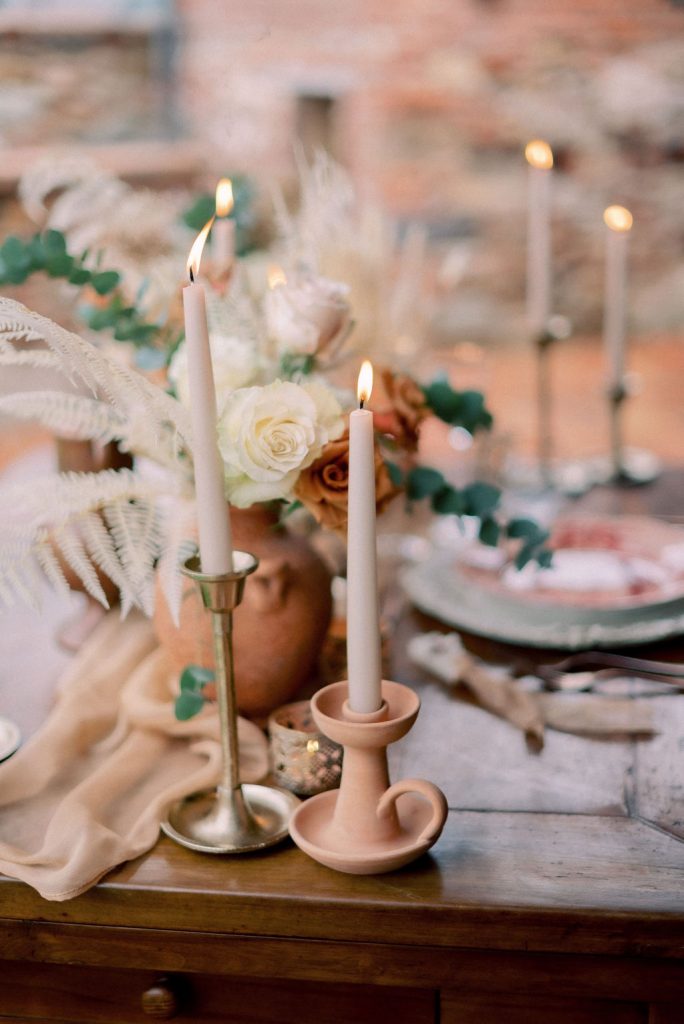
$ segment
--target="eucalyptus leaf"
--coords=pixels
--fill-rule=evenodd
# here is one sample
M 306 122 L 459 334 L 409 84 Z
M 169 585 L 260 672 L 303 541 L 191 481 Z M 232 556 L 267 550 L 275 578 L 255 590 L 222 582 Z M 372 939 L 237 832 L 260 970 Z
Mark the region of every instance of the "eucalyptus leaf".
M 500 489 L 490 484 L 482 482 L 474 482 L 463 490 L 467 513 L 476 516 L 481 519 L 490 517 L 499 505 L 501 494 Z
M 8 272 L 26 272 L 30 268 L 31 260 L 27 246 L 18 238 L 14 236 L 9 236 L 0 248 L 0 257 Z
M 74 265 L 74 259 L 66 253 L 62 253 L 57 255 L 48 257 L 45 268 L 49 276 L 57 278 L 62 277 L 69 277 Z
M 488 517 L 481 520 L 479 531 L 479 539 L 483 544 L 494 547 L 497 545 L 500 537 L 501 529 L 499 523 L 493 518 Z
M 506 530 L 507 536 L 512 539 L 522 538 L 523 539 L 530 539 L 538 537 L 542 531 L 537 523 L 529 519 L 520 518 L 511 520 L 508 524 Z
M 192 692 L 200 692 L 204 686 L 215 680 L 215 674 L 213 670 L 196 665 L 189 665 L 184 668 L 180 678 L 180 687 L 181 693 Z
M 438 514 L 446 515 L 451 514 L 459 516 L 463 515 L 466 509 L 466 503 L 462 492 L 448 485 L 432 496 L 431 504 L 433 511 Z
M 445 482 L 443 475 L 438 471 L 430 467 L 416 466 L 411 469 L 406 477 L 407 493 L 410 500 L 417 500 L 434 495 L 444 488 Z
M 67 249 L 66 238 L 62 232 L 53 229 L 49 229 L 42 235 L 42 240 L 47 258 L 56 257 L 67 253 Z
M 392 484 L 396 487 L 402 487 L 404 480 L 404 474 L 401 468 L 397 464 L 385 459 L 385 465 Z
M 204 705 L 204 699 L 200 693 L 191 692 L 187 691 L 182 693 L 176 698 L 174 708 L 176 719 L 180 721 L 187 721 L 199 713 L 202 709 Z
M 121 280 L 120 275 L 117 271 L 110 270 L 96 273 L 92 277 L 92 286 L 99 295 L 104 295 L 109 293 L 117 287 Z
M 71 271 L 68 279 L 71 284 L 80 286 L 89 282 L 91 277 L 91 272 L 82 267 L 76 266 Z

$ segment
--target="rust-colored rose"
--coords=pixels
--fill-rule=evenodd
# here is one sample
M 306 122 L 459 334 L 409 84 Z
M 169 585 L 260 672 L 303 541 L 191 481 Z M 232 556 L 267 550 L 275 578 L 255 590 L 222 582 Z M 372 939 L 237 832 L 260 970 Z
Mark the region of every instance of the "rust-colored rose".
M 295 490 L 295 495 L 322 526 L 343 534 L 347 525 L 349 464 L 349 436 L 346 432 L 342 437 L 327 444 L 319 458 L 300 474 Z M 392 482 L 378 446 L 375 446 L 376 507 L 379 514 L 399 491 Z
M 370 406 L 373 410 L 375 428 L 381 433 L 389 435 L 401 447 L 410 451 L 415 451 L 418 443 L 418 431 L 421 423 L 430 413 L 423 391 L 413 379 L 406 374 L 397 374 L 386 368 L 376 368 L 376 378 Z

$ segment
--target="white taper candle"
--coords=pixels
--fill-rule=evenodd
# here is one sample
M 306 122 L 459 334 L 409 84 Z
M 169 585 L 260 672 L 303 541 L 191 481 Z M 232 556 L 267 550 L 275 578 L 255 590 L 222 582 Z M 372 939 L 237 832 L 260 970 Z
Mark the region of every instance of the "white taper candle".
M 551 290 L 551 229 L 550 220 L 551 198 L 551 170 L 553 166 L 553 154 L 547 143 L 541 140 L 535 140 L 526 145 L 525 154 L 528 164 L 528 220 L 527 243 L 527 320 L 535 336 L 541 334 L 545 329 L 552 311 Z
M 235 257 L 235 221 L 228 217 L 234 206 L 234 200 L 231 180 L 227 178 L 222 178 L 217 185 L 215 198 L 216 216 L 212 230 L 212 261 L 215 272 L 226 273 L 232 268 Z
M 196 280 L 202 250 L 211 225 L 211 220 L 201 232 L 192 248 L 188 262 L 191 283 L 183 289 L 183 299 L 193 442 L 193 455 L 201 568 L 203 573 L 217 575 L 232 571 L 232 551 L 229 512 L 225 495 L 223 465 L 218 447 L 216 398 L 209 340 L 204 286 Z
M 370 713 L 381 707 L 381 683 L 382 671 L 377 577 L 375 464 L 375 449 L 372 411 L 360 407 L 350 414 L 348 509 L 347 582 L 347 654 L 350 709 L 358 713 Z M 372 386 L 372 366 L 365 361 L 359 376 L 359 398 L 361 405 L 369 398 Z
M 605 279 L 604 320 L 604 340 L 609 386 L 614 389 L 620 388 L 624 385 L 627 296 L 627 255 L 629 234 L 633 221 L 631 213 L 622 206 L 610 206 L 604 212 L 604 222 L 606 226 L 606 256 Z

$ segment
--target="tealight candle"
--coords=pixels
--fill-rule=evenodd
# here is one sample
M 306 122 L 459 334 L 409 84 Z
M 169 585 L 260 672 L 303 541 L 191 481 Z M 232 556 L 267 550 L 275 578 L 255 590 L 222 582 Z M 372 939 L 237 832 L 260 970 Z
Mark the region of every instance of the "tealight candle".
M 627 258 L 628 240 L 633 221 L 630 211 L 621 206 L 610 206 L 604 212 L 603 218 L 607 229 L 606 240 L 605 297 L 604 312 L 604 342 L 610 388 L 619 389 L 623 386 L 625 369 L 625 335 L 627 296 Z
M 347 550 L 347 647 L 349 702 L 350 710 L 359 713 L 377 712 L 381 705 L 381 679 L 382 675 L 377 576 L 375 463 L 373 413 L 363 407 L 370 397 L 373 377 L 371 363 L 365 360 L 359 375 L 357 392 L 360 408 L 350 413 L 349 426 L 348 539 Z
M 215 204 L 216 216 L 212 231 L 212 262 L 217 273 L 227 273 L 232 269 L 235 255 L 235 221 L 229 216 L 234 206 L 234 199 L 231 180 L 223 177 L 217 184 L 215 196 Z
M 199 543 L 202 573 L 217 575 L 231 572 L 233 567 L 230 522 L 224 487 L 223 464 L 218 447 L 216 400 L 206 310 L 206 299 L 203 285 L 197 280 L 203 247 L 212 224 L 213 218 L 202 229 L 191 249 L 187 265 L 191 283 L 183 289 L 185 333 L 188 356 L 188 371 Z
M 551 172 L 553 165 L 553 154 L 549 145 L 543 140 L 533 140 L 526 145 L 525 154 L 528 165 L 528 223 L 527 246 L 527 316 L 529 324 L 535 334 L 540 335 L 545 329 L 551 314 L 551 231 L 550 226 Z

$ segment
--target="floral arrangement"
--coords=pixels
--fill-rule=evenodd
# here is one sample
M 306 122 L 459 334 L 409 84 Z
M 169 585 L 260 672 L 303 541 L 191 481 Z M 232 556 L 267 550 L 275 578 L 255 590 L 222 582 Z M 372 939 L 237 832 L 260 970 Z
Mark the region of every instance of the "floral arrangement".
M 66 586 L 65 568 L 74 573 L 94 599 L 107 603 L 96 569 L 110 578 L 121 593 L 123 611 L 135 605 L 151 613 L 156 573 L 173 614 L 180 602 L 179 562 L 186 556 L 193 516 L 192 449 L 188 412 L 187 354 L 179 337 L 168 349 L 167 379 L 162 386 L 104 350 L 10 300 L 0 298 L 0 366 L 20 365 L 65 372 L 81 393 L 39 389 L 0 397 L 0 412 L 39 420 L 59 434 L 78 440 L 113 441 L 136 458 L 132 468 L 79 475 L 6 489 L 0 501 L 0 593 L 4 599 L 36 596 L 38 569 L 56 586 Z M 208 288 L 208 316 L 217 395 L 219 443 L 224 465 L 226 497 L 237 508 L 278 501 L 284 514 L 303 506 L 321 526 L 343 533 L 346 527 L 348 460 L 347 414 L 355 403 L 345 384 L 349 369 L 358 363 L 351 287 L 320 272 L 324 248 L 330 257 L 336 238 L 343 252 L 364 235 L 350 230 L 350 198 L 327 163 L 303 183 L 304 202 L 299 220 L 281 212 L 280 265 L 268 284 L 263 273 L 239 264 L 228 287 Z M 478 517 L 480 539 L 489 545 L 509 537 L 519 567 L 532 558 L 547 562 L 546 534 L 531 520 L 503 520 L 499 488 L 479 481 L 457 490 L 438 471 L 417 461 L 421 425 L 430 414 L 473 433 L 491 428 L 492 418 L 479 391 L 455 391 L 444 378 L 423 387 L 409 375 L 376 363 L 376 387 L 371 401 L 376 423 L 376 497 L 379 512 L 401 492 L 409 501 L 428 500 L 435 513 Z M 58 242 L 54 230 L 30 242 L 21 253 L 11 238 L 0 249 L 0 276 L 14 281 L 37 268 L 108 296 L 120 286 L 119 274 L 90 267 L 87 253 L 76 259 Z M 153 325 L 128 301 L 129 318 L 140 327 Z M 318 231 L 314 210 L 326 211 L 325 233 Z M 179 327 L 170 308 L 164 323 Z

